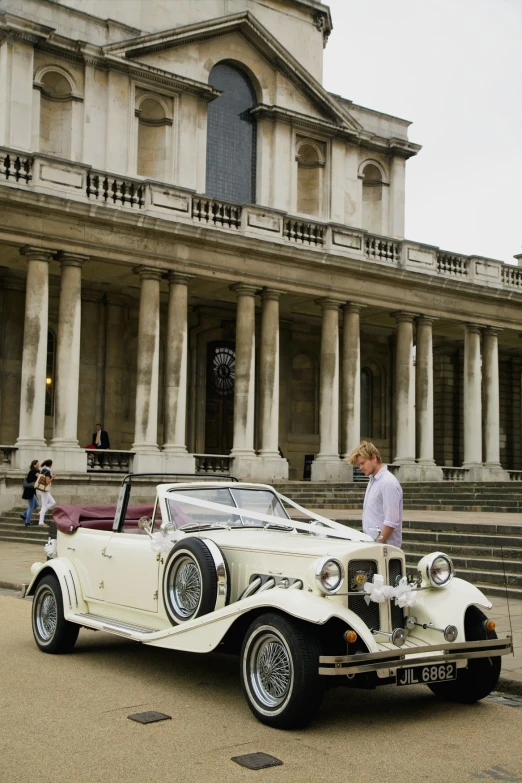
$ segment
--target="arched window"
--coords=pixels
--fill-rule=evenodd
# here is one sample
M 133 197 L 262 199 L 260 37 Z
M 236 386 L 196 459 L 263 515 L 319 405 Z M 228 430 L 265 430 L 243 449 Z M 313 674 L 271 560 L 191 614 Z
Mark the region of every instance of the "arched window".
M 322 199 L 323 171 L 325 163 L 324 146 L 317 142 L 300 139 L 297 143 L 296 158 L 298 167 L 297 172 L 297 212 L 320 217 L 322 210 Z
M 167 178 L 167 144 L 168 130 L 173 120 L 167 117 L 164 105 L 153 97 L 146 97 L 139 104 L 135 112 L 138 119 L 138 140 L 137 171 L 138 175 L 162 181 Z
M 373 375 L 369 368 L 361 368 L 360 384 L 361 414 L 360 425 L 362 438 L 369 437 L 373 437 Z
M 383 234 L 382 223 L 383 181 L 381 171 L 375 164 L 369 163 L 364 167 L 363 174 L 363 199 L 362 228 L 372 233 Z
M 45 402 L 45 416 L 51 416 L 54 414 L 55 382 L 55 367 L 56 339 L 54 333 L 48 329 L 47 342 L 46 377 Z
M 208 105 L 206 181 L 206 194 L 212 197 L 239 203 L 255 203 L 256 185 L 256 121 L 250 111 L 256 103 L 256 96 L 251 83 L 244 73 L 231 65 L 220 63 L 211 70 L 209 82 L 212 86 L 222 91 L 222 95 Z
M 71 158 L 72 121 L 73 91 L 71 82 L 61 73 L 50 69 L 42 75 L 40 85 L 41 92 L 40 111 L 40 131 L 39 148 L 41 152 L 52 154 L 65 158 Z

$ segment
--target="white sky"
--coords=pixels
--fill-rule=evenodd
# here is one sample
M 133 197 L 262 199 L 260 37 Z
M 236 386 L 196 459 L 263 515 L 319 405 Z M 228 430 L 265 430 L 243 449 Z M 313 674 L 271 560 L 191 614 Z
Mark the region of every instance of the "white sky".
M 334 29 L 325 51 L 324 88 L 364 106 L 410 120 L 409 139 L 424 146 L 418 155 L 407 162 L 406 237 L 459 253 L 495 258 L 514 263 L 513 255 L 522 252 L 522 0 L 328 0 L 322 0 L 331 7 Z

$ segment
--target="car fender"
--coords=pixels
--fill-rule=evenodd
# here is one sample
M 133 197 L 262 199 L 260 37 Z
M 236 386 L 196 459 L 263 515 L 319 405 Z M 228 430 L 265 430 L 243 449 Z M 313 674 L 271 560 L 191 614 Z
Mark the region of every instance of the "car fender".
M 26 596 L 33 596 L 40 580 L 48 574 L 52 574 L 56 576 L 59 582 L 62 592 L 64 616 L 67 619 L 75 613 L 88 611 L 87 603 L 83 599 L 79 577 L 75 566 L 68 558 L 54 558 L 42 563 L 34 563 L 31 569 L 33 577 L 25 593 Z
M 448 625 L 454 625 L 459 631 L 459 640 L 464 641 L 464 620 L 466 611 L 470 605 L 478 606 L 487 611 L 492 608 L 492 604 L 484 594 L 475 586 L 461 578 L 453 578 L 451 582 L 445 587 L 421 590 L 417 592 L 415 605 L 408 610 L 409 614 L 415 616 L 419 623 L 430 623 L 437 628 L 443 629 Z
M 332 618 L 339 618 L 358 634 L 370 651 L 378 651 L 377 643 L 367 626 L 353 611 L 325 597 L 296 590 L 289 591 L 275 588 L 254 595 L 231 604 L 221 609 L 154 635 L 152 639 L 142 638 L 141 640 L 150 645 L 192 652 L 209 652 L 217 647 L 233 624 L 246 615 L 250 614 L 254 617 L 260 614 L 260 610 L 267 611 L 274 610 L 309 623 L 314 626 L 324 625 Z

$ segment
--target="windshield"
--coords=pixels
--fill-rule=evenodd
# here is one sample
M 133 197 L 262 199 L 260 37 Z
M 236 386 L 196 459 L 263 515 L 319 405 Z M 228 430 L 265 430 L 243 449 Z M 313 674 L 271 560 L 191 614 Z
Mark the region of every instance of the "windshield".
M 201 488 L 170 490 L 167 505 L 171 520 L 178 529 L 185 530 L 206 529 L 224 527 L 266 527 L 270 524 L 236 512 L 238 508 L 244 511 L 249 511 L 285 519 L 289 518 L 284 508 L 276 495 L 268 490 L 262 489 L 230 488 Z M 199 502 L 208 502 L 222 505 L 227 508 L 220 510 L 208 508 L 175 498 L 176 494 L 188 496 Z

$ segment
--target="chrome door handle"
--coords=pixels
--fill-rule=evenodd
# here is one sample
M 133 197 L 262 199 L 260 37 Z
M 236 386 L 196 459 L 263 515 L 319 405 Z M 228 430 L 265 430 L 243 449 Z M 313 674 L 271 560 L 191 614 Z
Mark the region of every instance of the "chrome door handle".
M 109 558 L 109 559 L 112 558 L 112 555 L 108 554 L 106 554 L 106 550 L 105 547 L 102 551 L 102 556 Z

